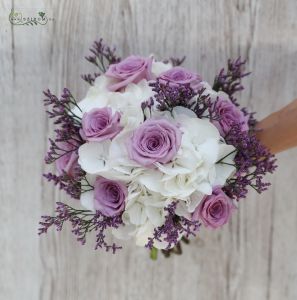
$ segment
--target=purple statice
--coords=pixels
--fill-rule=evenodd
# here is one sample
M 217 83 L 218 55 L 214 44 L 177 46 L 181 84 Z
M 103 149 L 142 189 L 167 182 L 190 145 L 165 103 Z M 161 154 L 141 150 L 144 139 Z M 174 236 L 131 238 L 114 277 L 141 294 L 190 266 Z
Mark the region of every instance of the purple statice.
M 198 91 L 194 101 L 191 102 L 185 107 L 191 110 L 196 114 L 197 118 L 207 118 L 211 121 L 219 120 L 221 118 L 220 117 L 217 111 L 216 106 L 217 101 L 216 100 L 213 104 L 208 94 L 205 93 L 206 88 L 202 88 L 198 90 Z
M 182 238 L 173 248 L 166 250 L 167 249 L 162 249 L 161 251 L 163 255 L 167 258 L 170 257 L 171 254 L 181 255 L 182 253 L 182 243 L 186 244 L 187 246 L 190 242 L 190 240 L 184 237 L 182 237 Z
M 164 241 L 168 243 L 166 250 L 168 250 L 178 244 L 181 236 L 185 237 L 186 239 L 190 236 L 196 236 L 197 232 L 201 225 L 199 221 L 192 221 L 187 219 L 183 217 L 177 216 L 175 213 L 177 205 L 177 202 L 172 202 L 169 206 L 164 209 L 167 213 L 164 224 L 154 229 L 153 237 L 150 237 L 146 246 L 147 248 L 152 249 L 154 248 L 154 241 L 160 241 L 158 242 Z
M 242 132 L 240 126 L 234 126 L 225 137 L 226 143 L 234 146 L 237 152 L 234 161 L 236 172 L 232 178 L 228 179 L 226 184 L 223 189 L 229 197 L 238 200 L 246 197 L 248 191 L 248 187 L 251 187 L 259 193 L 266 191 L 270 183 L 264 181 L 264 176 L 268 173 L 273 173 L 276 168 L 276 159 L 269 151 L 257 138 L 254 132 Z M 221 161 L 217 163 L 225 163 Z
M 255 131 L 256 126 L 257 122 L 257 121 L 255 117 L 256 112 L 249 112 L 247 108 L 243 107 L 242 109 L 241 107 L 241 111 L 245 114 L 243 115 L 248 116 L 248 124 L 249 128 L 251 131 Z
M 251 74 L 251 72 L 246 72 L 244 71 L 246 63 L 246 60 L 242 60 L 240 56 L 234 60 L 229 59 L 227 65 L 227 72 L 223 67 L 221 70 L 217 76 L 216 76 L 214 81 L 213 88 L 216 91 L 223 91 L 228 95 L 230 99 L 236 106 L 240 106 L 234 94 L 239 91 L 245 90 L 241 82 L 242 78 L 243 78 Z M 254 116 L 256 112 L 249 112 L 247 108 L 243 107 L 244 108 L 240 108 L 244 115 L 248 117 L 248 123 L 250 130 L 254 130 L 257 122 Z
M 173 67 L 174 67 L 182 65 L 186 58 L 186 56 L 181 57 L 183 58 L 171 57 L 170 58 L 163 61 L 165 63 L 171 63 Z
M 48 90 L 43 93 L 46 97 L 44 103 L 47 108 L 47 113 L 50 118 L 54 120 L 54 124 L 57 128 L 54 130 L 55 134 L 55 139 L 49 139 L 50 144 L 49 149 L 44 161 L 48 164 L 55 162 L 63 163 L 67 164 L 67 156 L 69 159 L 71 155 L 77 156 L 77 151 L 80 145 L 84 143 L 79 133 L 81 126 L 81 119 L 72 112 L 72 107 L 76 107 L 80 109 L 70 91 L 65 88 L 60 99 Z M 81 181 L 85 174 L 78 164 L 74 161 L 69 172 L 62 171 L 61 169 L 59 174 L 55 175 L 51 173 L 44 174 L 44 177 L 53 182 L 66 192 L 68 194 L 75 199 L 79 199 L 80 194 L 82 190 Z M 65 162 L 62 161 L 66 158 Z
M 92 76 L 92 74 L 86 74 L 81 76 L 84 81 L 88 82 L 92 86 L 96 78 L 97 77 L 106 72 L 107 69 L 110 64 L 114 64 L 120 62 L 121 58 L 119 57 L 115 54 L 116 50 L 116 48 L 115 47 L 111 47 L 107 45 L 103 42 L 103 39 L 98 40 L 100 41 L 95 41 L 90 49 L 89 49 L 91 53 L 90 55 L 85 57 L 86 60 L 96 66 L 99 70 L 99 72 L 95 72 Z
M 226 184 L 223 188 L 227 195 L 234 199 L 238 200 L 241 198 L 245 198 L 248 192 L 248 187 L 251 187 L 259 193 L 266 191 L 270 183 L 264 181 L 264 176 L 268 173 L 273 173 L 276 168 L 276 159 L 270 152 L 257 138 L 255 134 L 255 127 L 257 122 L 254 116 L 256 114 L 248 112 L 247 108 L 240 108 L 244 115 L 244 116 L 248 117 L 248 123 L 249 131 L 243 131 L 240 125 L 233 125 L 231 129 L 225 137 L 226 143 L 234 146 L 237 152 L 234 161 L 234 165 L 236 168 L 236 172 L 232 178 L 228 179 Z M 213 88 L 216 91 L 222 91 L 229 95 L 231 101 L 237 106 L 239 106 L 234 94 L 244 89 L 243 85 L 241 83 L 241 79 L 249 75 L 251 72 L 244 72 L 244 68 L 246 62 L 239 57 L 237 60 L 228 60 L 227 72 L 223 68 L 215 78 Z M 218 163 L 224 163 L 222 158 Z
M 93 85 L 97 77 L 101 75 L 100 73 L 94 72 L 94 74 L 85 74 L 81 75 L 81 78 L 85 81 L 90 85 Z
M 243 85 L 241 83 L 241 79 L 249 75 L 251 73 L 249 72 L 244 72 L 244 69 L 246 62 L 245 60 L 241 60 L 241 56 L 235 60 L 233 60 L 229 59 L 228 62 L 227 67 L 227 71 L 223 68 L 215 78 L 213 86 L 213 90 L 218 91 L 222 91 L 229 95 L 230 98 L 233 103 L 238 106 L 237 100 L 234 96 L 234 92 L 235 93 L 244 89 Z
M 57 202 L 56 211 L 56 216 L 42 216 L 42 220 L 40 222 L 40 227 L 37 233 L 40 235 L 47 232 L 50 227 L 55 227 L 57 231 L 61 231 L 63 227 L 66 222 L 70 222 L 72 228 L 72 232 L 76 237 L 77 239 L 83 246 L 86 242 L 87 234 L 91 232 L 96 232 L 96 239 L 95 250 L 102 248 L 109 252 L 111 249 L 114 254 L 117 250 L 123 248 L 113 243 L 109 244 L 106 239 L 105 231 L 111 228 L 118 228 L 122 223 L 122 219 L 120 215 L 113 217 L 107 217 L 98 211 L 94 212 L 87 210 L 78 210 L 71 207 L 61 202 Z
M 52 173 L 51 172 L 43 175 L 49 182 L 52 182 L 62 190 L 64 190 L 68 195 L 74 199 L 79 200 L 80 198 L 81 193 L 89 191 L 94 189 L 94 187 L 90 185 L 86 177 L 86 173 L 81 169 L 79 165 L 76 165 L 75 175 L 70 175 L 65 172 L 64 171 L 61 175 L 57 175 Z
M 72 110 L 73 106 L 77 107 L 80 111 L 80 109 L 74 98 L 68 89 L 64 88 L 63 93 L 60 99 L 56 96 L 51 93 L 50 90 L 44 91 L 44 95 L 47 97 L 44 100 L 44 105 L 48 108 L 47 113 L 50 119 L 54 119 L 54 124 L 58 127 L 54 130 L 56 134 L 55 140 L 49 138 L 50 144 L 50 148 L 45 159 L 46 163 L 48 164 L 52 163 L 68 152 L 70 147 L 70 151 L 76 151 L 80 145 L 84 143 L 79 133 L 81 126 L 81 118 L 74 114 Z M 71 146 L 66 148 L 60 146 L 62 143 Z
M 175 86 L 171 86 L 169 83 L 165 84 L 158 79 L 148 84 L 152 87 L 152 91 L 156 93 L 151 99 L 157 103 L 157 108 L 161 111 L 172 111 L 173 108 L 177 106 L 182 106 L 187 107 L 190 103 L 192 99 L 197 93 L 190 87 L 190 84 L 182 84 Z
M 155 93 L 147 102 L 144 102 L 142 107 L 144 111 L 144 109 L 152 106 L 154 102 L 158 103 L 156 108 L 161 111 L 172 111 L 175 106 L 181 106 L 187 108 L 191 110 L 196 114 L 197 118 L 207 118 L 210 120 L 217 120 L 219 117 L 216 112 L 215 105 L 211 101 L 209 95 L 205 93 L 206 88 L 201 88 L 196 91 L 188 84 L 182 84 L 175 86 L 170 85 L 169 83 L 165 84 L 161 82 L 158 78 L 156 81 L 149 83 Z
M 148 112 L 149 116 L 153 115 L 152 114 L 152 109 L 154 105 L 154 101 L 153 97 L 149 98 L 148 100 L 141 103 L 141 107 L 143 114 L 144 118 L 144 122 L 146 120 L 148 116 L 147 115 Z

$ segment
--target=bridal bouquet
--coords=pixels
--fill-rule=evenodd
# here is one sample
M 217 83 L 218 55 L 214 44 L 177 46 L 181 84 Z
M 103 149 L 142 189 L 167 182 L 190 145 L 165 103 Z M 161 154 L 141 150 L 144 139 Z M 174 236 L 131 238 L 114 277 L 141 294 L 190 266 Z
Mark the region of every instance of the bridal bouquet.
M 39 234 L 46 233 L 49 227 L 53 226 L 60 231 L 65 222 L 70 222 L 78 241 L 84 244 L 89 233 L 94 232 L 95 248 L 102 248 L 114 252 L 121 247 L 118 241 L 130 239 L 137 245 L 150 249 L 152 258 L 156 257 L 159 248 L 166 257 L 172 252 L 181 253 L 181 242 L 189 243 L 189 236 L 195 236 L 201 228 L 218 229 L 228 222 L 236 209 L 239 200 L 246 197 L 249 186 L 261 193 L 270 185 L 262 180 L 267 172 L 272 173 L 276 167 L 274 158 L 255 136 L 255 123 L 254 114 L 239 106 L 234 94 L 243 89 L 240 79 L 249 74 L 243 71 L 245 62 L 240 59 L 229 61 L 227 69 L 222 69 L 215 78 L 212 86 L 197 73 L 181 67 L 183 59 L 171 59 L 159 61 L 153 56 L 145 57 L 133 55 L 123 59 L 116 56 L 115 51 L 100 40 L 90 50 L 92 54 L 85 58 L 96 66 L 97 72 L 93 75 L 82 75 L 83 79 L 90 84 L 86 97 L 78 102 L 66 87 L 60 99 L 48 90 L 44 92 L 47 111 L 56 126 L 54 139 L 50 139 L 49 151 L 46 157 L 46 163 L 56 163 L 56 172 L 43 175 L 69 194 L 72 198 L 80 201 L 81 208 L 77 209 L 58 201 L 55 216 L 43 216 L 40 225 Z

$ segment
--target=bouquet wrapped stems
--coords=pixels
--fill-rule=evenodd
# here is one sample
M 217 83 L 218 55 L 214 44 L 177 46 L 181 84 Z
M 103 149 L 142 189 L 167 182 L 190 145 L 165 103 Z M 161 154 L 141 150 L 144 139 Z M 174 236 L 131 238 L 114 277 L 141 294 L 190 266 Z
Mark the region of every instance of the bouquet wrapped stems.
M 289 104 L 278 111 L 273 113 L 258 123 L 257 126 L 258 131 L 257 136 L 260 141 L 275 154 L 293 147 L 297 147 L 297 99 Z

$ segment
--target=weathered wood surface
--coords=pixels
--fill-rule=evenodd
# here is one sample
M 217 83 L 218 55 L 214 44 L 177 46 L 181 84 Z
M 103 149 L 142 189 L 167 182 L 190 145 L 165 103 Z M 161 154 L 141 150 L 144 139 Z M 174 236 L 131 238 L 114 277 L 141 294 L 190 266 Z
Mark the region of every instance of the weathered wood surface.
M 153 52 L 160 57 L 187 55 L 186 66 L 199 71 L 208 80 L 212 80 L 213 76 L 229 57 L 241 56 L 248 58 L 248 67 L 254 74 L 245 80 L 246 90 L 241 96 L 242 103 L 258 113 L 259 120 L 288 103 L 297 96 L 297 0 L 199 0 L 162 0 L 126 0 L 42 1 L 0 0 L 0 84 L 1 95 L 0 138 L 0 189 L 1 193 L 0 228 L 1 253 L 0 258 L 0 299 L 19 300 L 132 299 L 198 299 L 202 300 L 297 299 L 297 209 L 296 192 L 297 149 L 279 154 L 279 168 L 276 174 L 270 178 L 273 184 L 270 190 L 262 195 L 257 195 L 251 191 L 249 198 L 241 202 L 238 211 L 228 225 L 220 231 L 202 230 L 200 238 L 184 249 L 184 256 L 150 262 L 147 251 L 128 243 L 122 252 L 115 256 L 93 250 L 91 243 L 81 248 L 66 230 L 60 234 L 53 231 L 39 239 L 37 235 L 37 224 L 41 214 L 53 212 L 55 200 L 68 199 L 42 179 L 41 175 L 45 170 L 43 159 L 52 126 L 45 116 L 41 100 L 41 91 L 48 87 L 58 94 L 64 86 L 69 87 L 78 98 L 85 94 L 87 86 L 80 78 L 79 74 L 92 70 L 83 58 L 93 40 L 102 37 L 116 45 L 123 56 L 133 53 L 145 55 Z M 24 13 L 43 11 L 56 20 L 43 26 L 12 26 L 7 19 L 12 7 Z

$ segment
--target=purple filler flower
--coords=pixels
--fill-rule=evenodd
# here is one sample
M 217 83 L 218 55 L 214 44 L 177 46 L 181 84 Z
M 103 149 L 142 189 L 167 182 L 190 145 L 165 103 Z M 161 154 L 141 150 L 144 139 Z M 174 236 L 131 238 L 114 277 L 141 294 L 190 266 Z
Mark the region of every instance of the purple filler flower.
M 59 147 L 65 152 L 56 160 L 56 164 L 57 172 L 59 176 L 63 175 L 65 173 L 73 177 L 75 176 L 75 172 L 78 166 L 78 155 L 77 153 L 69 143 L 65 142 L 66 143 L 59 143 Z
M 112 78 L 117 79 L 117 82 L 109 86 L 109 90 L 114 91 L 120 90 L 125 87 L 130 83 L 137 83 L 143 79 L 150 80 L 152 79 L 151 69 L 152 65 L 152 58 L 145 58 L 138 56 L 133 55 L 128 57 L 120 62 L 116 64 L 111 64 L 108 69 L 105 75 Z
M 112 109 L 108 107 L 102 108 L 95 108 L 88 112 L 83 114 L 82 123 L 82 127 L 80 130 L 80 134 L 84 140 L 100 142 L 109 139 L 111 139 L 117 135 L 122 129 L 120 125 L 120 120 L 121 116 L 119 112 L 112 113 Z
M 125 200 L 128 193 L 127 188 L 124 184 L 120 182 L 107 179 L 103 177 L 98 177 L 95 182 L 94 187 L 94 208 L 99 211 L 105 216 L 112 217 L 120 214 L 124 210 L 125 206 Z
M 199 85 L 202 80 L 201 76 L 186 69 L 182 67 L 174 67 L 169 70 L 163 73 L 159 76 L 160 82 L 165 84 L 169 83 L 170 86 L 177 87 L 180 85 L 184 85 L 189 84 L 190 86 L 193 90 L 197 90 L 199 87 Z
M 245 116 L 243 112 L 234 104 L 230 101 L 230 100 L 219 97 L 215 103 L 214 105 L 214 109 L 216 113 L 219 117 L 219 120 L 215 120 L 212 122 L 217 128 L 222 136 L 225 136 L 231 129 L 234 125 L 240 125 L 242 131 L 247 131 L 249 130 L 248 121 L 248 116 Z
M 128 145 L 128 150 L 130 158 L 138 163 L 143 166 L 147 167 L 152 165 L 156 162 L 167 163 L 174 158 L 181 144 L 182 133 L 178 127 L 165 119 L 150 119 L 146 121 L 135 130 Z
M 194 212 L 192 216 L 192 220 L 201 220 L 206 227 L 210 227 L 214 229 L 218 228 L 222 226 L 227 223 L 231 215 L 231 213 L 235 207 L 230 198 L 224 193 L 220 187 L 215 187 L 211 195 L 205 197 L 198 206 Z

